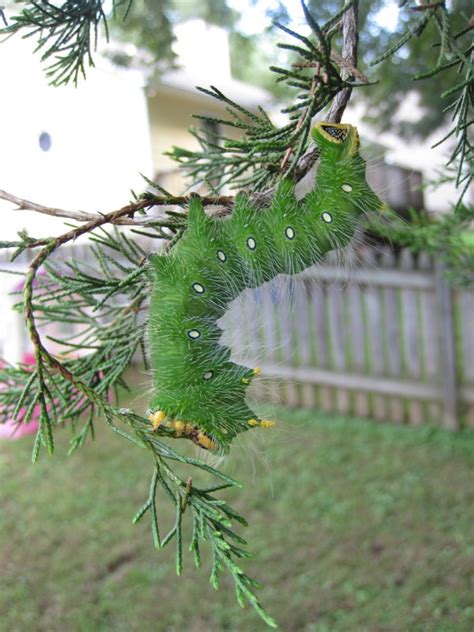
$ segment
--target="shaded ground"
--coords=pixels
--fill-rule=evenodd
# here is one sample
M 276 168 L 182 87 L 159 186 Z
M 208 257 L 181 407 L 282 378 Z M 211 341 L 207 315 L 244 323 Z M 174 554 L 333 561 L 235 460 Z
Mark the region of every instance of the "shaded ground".
M 245 568 L 265 585 L 259 596 L 285 631 L 328 632 L 417 632 L 473 632 L 474 620 L 474 434 L 451 435 L 446 432 L 381 425 L 371 422 L 277 409 L 278 427 L 273 431 L 255 431 L 265 436 L 267 469 L 252 451 L 237 447 L 224 467 L 246 484 L 244 490 L 227 495 L 251 522 L 246 535 L 258 557 Z M 178 580 L 174 573 L 173 549 L 157 552 L 153 549 L 148 521 L 132 527 L 131 518 L 145 498 L 151 469 L 148 455 L 102 427 L 96 440 L 71 458 L 65 456 L 70 433 L 57 432 L 57 454 L 52 458 L 43 456 L 35 467 L 30 465 L 31 440 L 0 443 L 0 631 L 159 631 L 262 631 L 266 629 L 250 608 L 242 610 L 236 605 L 231 584 L 224 580 L 218 594 L 210 587 L 205 568 L 197 572 L 186 555 L 184 576 Z M 173 518 L 163 498 L 162 523 Z

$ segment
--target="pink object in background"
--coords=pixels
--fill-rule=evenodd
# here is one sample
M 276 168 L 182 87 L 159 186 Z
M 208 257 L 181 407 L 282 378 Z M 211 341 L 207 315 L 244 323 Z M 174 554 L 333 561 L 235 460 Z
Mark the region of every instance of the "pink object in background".
M 32 417 L 28 424 L 22 423 L 18 424 L 12 419 L 4 423 L 0 423 L 0 439 L 15 440 L 27 435 L 36 434 L 39 426 L 38 419 L 39 421 L 40 407 L 38 404 L 34 409 Z M 36 362 L 32 353 L 25 353 L 23 357 L 23 363 L 32 365 Z M 21 409 L 19 410 L 23 411 L 26 409 Z M 0 367 L 1 365 L 1 359 L 0 361 Z

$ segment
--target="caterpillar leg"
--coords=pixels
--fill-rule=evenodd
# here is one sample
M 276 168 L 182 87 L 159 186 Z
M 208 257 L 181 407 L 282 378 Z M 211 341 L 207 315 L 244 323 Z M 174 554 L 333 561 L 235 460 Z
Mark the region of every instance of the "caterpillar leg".
M 204 449 L 209 450 L 216 450 L 218 446 L 207 434 L 203 432 L 198 430 L 196 438 L 191 437 L 194 443 Z
M 156 430 L 160 425 L 165 418 L 166 417 L 166 413 L 164 411 L 158 410 L 153 413 L 151 413 L 148 417 L 149 421 L 151 421 L 153 425 L 153 430 Z
M 215 441 L 213 441 L 211 437 L 191 423 L 184 422 L 184 421 L 175 420 L 169 422 L 167 425 L 168 428 L 175 430 L 175 436 L 178 438 L 187 438 L 200 447 L 206 450 L 215 450 L 219 447 Z
M 244 385 L 249 385 L 253 379 L 255 377 L 261 374 L 261 370 L 260 367 L 255 367 L 254 369 L 250 370 L 250 373 L 245 377 L 241 378 L 241 383 L 246 384 Z
M 275 422 L 271 420 L 258 420 L 254 418 L 253 418 L 247 421 L 249 426 L 254 427 L 269 428 L 274 426 Z

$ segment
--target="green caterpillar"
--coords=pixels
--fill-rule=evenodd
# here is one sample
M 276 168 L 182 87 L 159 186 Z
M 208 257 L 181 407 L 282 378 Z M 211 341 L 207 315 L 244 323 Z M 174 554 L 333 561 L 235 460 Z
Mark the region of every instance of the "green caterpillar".
M 153 286 L 150 309 L 149 332 L 154 394 L 150 405 L 149 418 L 156 429 L 162 422 L 178 436 L 187 437 L 203 448 L 226 450 L 236 435 L 254 426 L 267 426 L 273 423 L 258 418 L 245 401 L 246 389 L 259 370 L 242 366 L 230 361 L 230 349 L 218 343 L 222 332 L 216 322 L 228 308 L 229 303 L 245 289 L 259 286 L 281 273 L 294 275 L 319 261 L 329 250 L 345 247 L 353 235 L 360 215 L 364 212 L 382 210 L 383 204 L 365 181 L 365 162 L 359 154 L 359 140 L 356 128 L 350 125 L 321 122 L 313 128 L 312 135 L 320 150 L 315 186 L 301 201 L 296 199 L 292 181 L 282 179 L 268 208 L 256 208 L 247 195 L 241 193 L 236 196 L 232 215 L 226 218 L 209 218 L 197 196 L 189 202 L 188 228 L 165 255 L 151 255 L 150 263 Z

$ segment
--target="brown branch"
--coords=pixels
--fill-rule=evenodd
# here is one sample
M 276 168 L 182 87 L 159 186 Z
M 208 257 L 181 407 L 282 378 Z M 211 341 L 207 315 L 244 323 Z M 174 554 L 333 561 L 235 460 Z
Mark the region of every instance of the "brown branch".
M 344 62 L 342 76 L 345 80 L 349 80 L 354 76 L 347 68 L 344 64 L 347 64 L 354 69 L 357 67 L 358 31 L 358 2 L 354 2 L 347 10 L 344 14 L 342 19 L 343 35 L 342 58 Z M 342 119 L 343 114 L 348 103 L 352 92 L 352 87 L 345 87 L 336 96 L 333 101 L 328 116 L 328 120 L 332 122 L 339 123 Z
M 369 80 L 366 75 L 365 75 L 356 68 L 347 60 L 346 60 L 338 53 L 334 51 L 331 51 L 331 59 L 337 63 L 341 67 L 350 72 L 348 73 L 364 83 L 368 84 Z M 315 68 L 320 62 L 297 62 L 291 64 L 292 67 L 299 68 Z
M 424 11 L 430 9 L 436 9 L 440 7 L 445 5 L 445 0 L 443 0 L 436 2 L 426 3 L 422 2 L 419 6 L 411 7 L 409 8 L 413 11 Z
M 71 210 L 67 211 L 57 208 L 44 206 L 16 196 L 3 190 L 0 190 L 0 199 L 2 199 L 17 205 L 16 210 L 29 210 L 52 216 L 69 218 L 80 222 L 93 220 L 96 215 L 83 211 L 75 211 Z
M 118 211 L 114 211 L 105 215 L 101 213 L 94 213 L 77 210 L 68 210 L 45 206 L 14 195 L 0 189 L 0 198 L 17 205 L 15 210 L 26 210 L 57 217 L 62 217 L 81 222 L 87 222 L 87 226 L 93 226 L 96 221 L 108 217 L 105 223 L 117 225 L 142 226 L 158 221 L 156 217 L 141 218 L 134 218 L 133 214 L 143 209 L 155 206 L 186 206 L 192 196 L 159 196 L 148 194 L 137 201 L 129 204 Z M 203 206 L 230 207 L 233 203 L 233 196 L 199 196 Z M 29 248 L 48 244 L 49 239 L 33 240 Z M 90 228 L 85 232 L 89 232 L 95 228 Z
M 368 77 L 358 70 L 349 60 L 345 59 L 340 55 L 334 51 L 332 51 L 331 56 L 338 65 L 342 68 L 346 70 L 351 77 L 355 77 L 357 79 L 362 83 L 368 84 L 369 82 Z
M 352 4 L 345 12 L 342 18 L 343 41 L 341 61 L 337 63 L 343 68 L 344 79 L 348 80 L 352 76 L 357 76 L 355 72 L 357 65 L 358 31 L 358 8 L 359 2 L 356 0 Z M 345 87 L 335 96 L 326 120 L 333 122 L 339 123 L 342 119 L 343 114 L 351 96 L 352 87 Z M 310 143 L 305 153 L 298 162 L 298 165 L 295 171 L 296 180 L 300 180 L 311 168 L 317 159 L 318 155 L 318 149 L 314 143 Z

